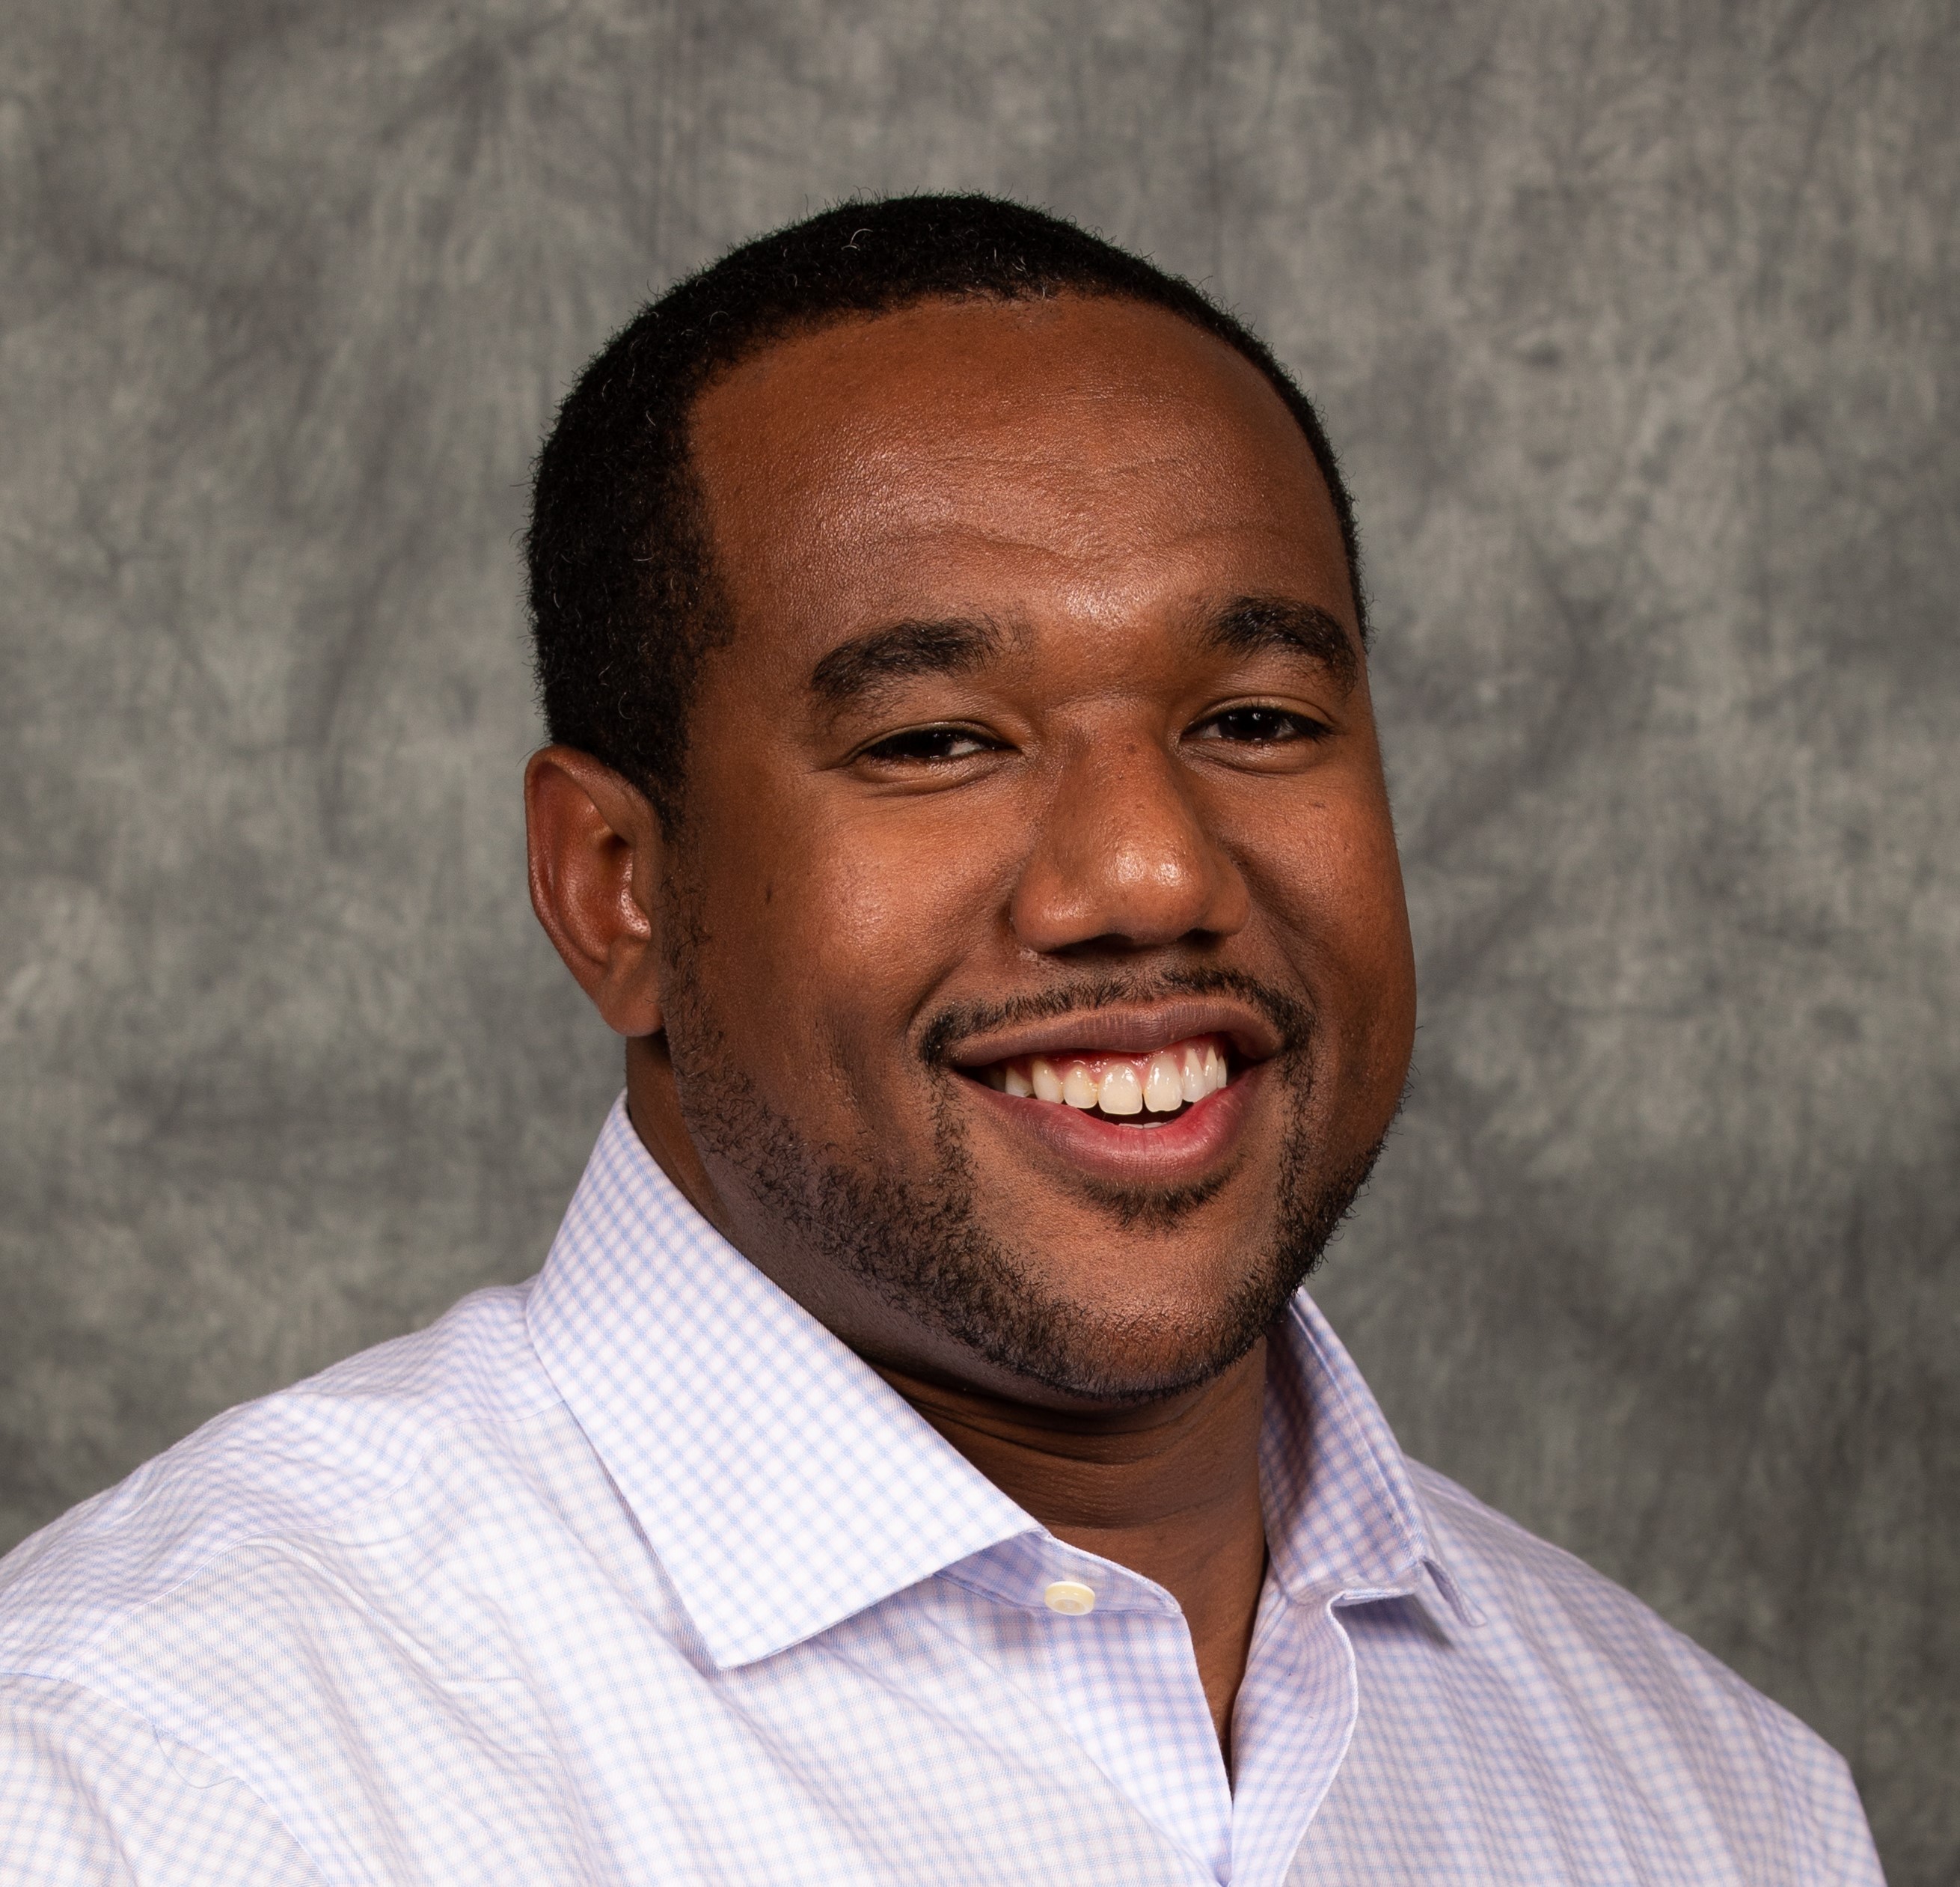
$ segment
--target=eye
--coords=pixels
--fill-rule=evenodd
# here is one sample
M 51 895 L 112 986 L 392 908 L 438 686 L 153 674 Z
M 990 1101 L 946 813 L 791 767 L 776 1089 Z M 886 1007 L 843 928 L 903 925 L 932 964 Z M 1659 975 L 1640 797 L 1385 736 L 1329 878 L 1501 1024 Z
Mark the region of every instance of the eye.
M 1001 743 L 971 729 L 956 726 L 931 726 L 905 730 L 871 743 L 861 751 L 859 758 L 888 764 L 934 764 L 965 759 L 984 753 L 998 750 Z
M 1317 742 L 1327 737 L 1332 731 L 1326 724 L 1303 713 L 1267 705 L 1249 704 L 1228 709 L 1195 726 L 1191 731 L 1192 737 L 1241 746 L 1274 746 L 1303 741 Z

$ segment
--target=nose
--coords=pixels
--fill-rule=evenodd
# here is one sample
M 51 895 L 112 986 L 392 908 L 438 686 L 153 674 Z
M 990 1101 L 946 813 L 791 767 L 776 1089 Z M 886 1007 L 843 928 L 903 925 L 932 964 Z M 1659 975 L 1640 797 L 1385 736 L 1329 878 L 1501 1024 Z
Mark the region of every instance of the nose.
M 1079 743 L 1057 772 L 1010 903 L 1010 921 L 1017 940 L 1028 949 L 1052 954 L 1096 944 L 1124 949 L 1160 947 L 1195 935 L 1230 935 L 1246 921 L 1250 900 L 1244 877 L 1205 820 L 1188 774 L 1158 740 L 1131 733 Z

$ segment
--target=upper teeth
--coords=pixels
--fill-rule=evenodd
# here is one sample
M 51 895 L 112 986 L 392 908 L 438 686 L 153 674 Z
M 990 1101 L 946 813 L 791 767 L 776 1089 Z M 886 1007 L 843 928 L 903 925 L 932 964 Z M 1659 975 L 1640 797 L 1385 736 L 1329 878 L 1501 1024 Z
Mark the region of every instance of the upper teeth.
M 1033 1056 L 995 1064 L 985 1071 L 990 1084 L 1010 1094 L 1118 1115 L 1172 1112 L 1186 1102 L 1196 1102 L 1225 1087 L 1229 1078 L 1227 1062 L 1215 1038 L 1205 1037 L 1175 1044 L 1147 1055 Z

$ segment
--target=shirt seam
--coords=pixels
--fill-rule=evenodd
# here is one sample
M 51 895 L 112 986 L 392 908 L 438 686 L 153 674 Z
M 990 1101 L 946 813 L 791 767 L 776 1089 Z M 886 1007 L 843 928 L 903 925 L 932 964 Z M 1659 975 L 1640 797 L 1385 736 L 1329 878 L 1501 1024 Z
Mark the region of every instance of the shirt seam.
M 154 1717 L 97 1684 L 78 1678 L 0 1668 L 0 1678 L 20 1678 L 33 1683 L 56 1685 L 81 1692 L 101 1706 L 119 1713 L 143 1726 L 156 1743 L 158 1752 L 180 1787 L 199 1790 L 221 1786 L 220 1783 L 199 1784 L 184 1775 L 164 1745 L 166 1739 L 181 1744 L 224 1771 L 221 1781 L 234 1784 L 249 1796 L 255 1807 L 276 1825 L 323 1887 L 327 1887 L 329 1876 L 307 1844 L 294 1831 L 285 1815 L 272 1805 L 259 1790 L 229 1765 L 221 1763 L 205 1749 L 162 1727 Z

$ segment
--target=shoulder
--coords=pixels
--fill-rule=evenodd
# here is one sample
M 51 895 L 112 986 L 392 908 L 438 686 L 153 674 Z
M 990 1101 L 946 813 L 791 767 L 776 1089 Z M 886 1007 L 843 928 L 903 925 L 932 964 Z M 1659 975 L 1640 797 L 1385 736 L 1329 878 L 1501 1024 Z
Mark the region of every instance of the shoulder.
M 1411 1472 L 1429 1517 L 1440 1559 L 1456 1572 L 1484 1617 L 1491 1651 L 1556 1679 L 1576 1707 L 1596 1696 L 1601 1707 L 1621 1712 L 1637 1704 L 1671 1707 L 1682 1727 L 1732 1737 L 1736 1733 L 1815 1743 L 1815 1734 L 1668 1624 L 1643 1602 L 1570 1552 L 1535 1535 L 1434 1470 L 1411 1462 Z
M 27 1543 L 0 1567 L 0 1728 L 49 1755 L 16 1790 L 16 1819 L 64 1813 L 70 1793 L 90 1810 L 77 1839 L 107 1840 L 125 1817 L 173 1830 L 196 1825 L 171 1777 L 198 1790 L 224 1778 L 254 1826 L 269 1819 L 328 1878 L 488 1879 L 498 1854 L 525 1878 L 558 1879 L 579 1823 L 555 1799 L 563 1773 L 553 1727 L 566 1686 L 603 1677 L 622 1632 L 636 1634 L 659 1673 L 683 1659 L 670 1594 L 612 1481 L 530 1343 L 521 1290 L 469 1298 L 428 1331 L 370 1351 L 297 1387 L 231 1411 Z M 10 1837 L 0 1794 L 0 1850 Z M 165 1749 L 167 1774 L 147 1752 Z
M 1440 1560 L 1458 1573 L 1500 1640 L 1519 1640 L 1561 1665 L 1597 1666 L 1601 1677 L 1612 1674 L 1645 1683 L 1707 1687 L 1710 1707 L 1774 1710 L 1763 1698 L 1628 1591 L 1570 1552 L 1535 1535 L 1435 1470 L 1411 1461 L 1410 1475 L 1421 1498 Z
M 1627 1787 L 1650 1799 L 1691 1803 L 1732 1834 L 1826 1860 L 1820 1878 L 1876 1878 L 1862 1810 L 1845 1762 L 1814 1730 L 1745 1682 L 1628 1592 L 1570 1553 L 1535 1535 L 1442 1475 L 1411 1461 L 1408 1466 L 1430 1523 L 1437 1557 L 1458 1578 L 1482 1618 L 1480 1628 L 1460 1634 L 1460 1654 L 1492 1673 L 1523 1734 L 1548 1752 L 1585 1752 L 1589 1763 L 1613 1769 Z
M 226 1411 L 115 1486 L 65 1514 L 0 1561 L 0 1672 L 69 1679 L 84 1666 L 89 1650 L 160 1599 L 237 1557 L 400 1528 L 430 1494 L 428 1463 L 438 1453 L 497 1453 L 514 1427 L 556 1405 L 556 1395 L 530 1347 L 523 1323 L 523 1290 L 484 1290 L 463 1300 L 428 1329 L 372 1348 L 290 1389 Z

